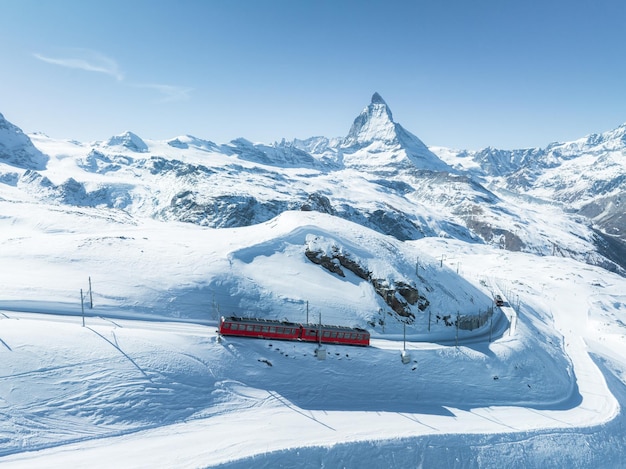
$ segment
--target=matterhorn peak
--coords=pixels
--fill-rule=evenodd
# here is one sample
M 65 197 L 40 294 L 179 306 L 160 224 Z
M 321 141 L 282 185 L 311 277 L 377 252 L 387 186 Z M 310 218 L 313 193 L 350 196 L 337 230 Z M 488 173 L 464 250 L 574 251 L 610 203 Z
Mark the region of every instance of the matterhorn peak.
M 347 146 L 360 145 L 358 146 L 366 145 L 375 140 L 381 140 L 386 142 L 390 142 L 396 139 L 395 125 L 391 111 L 381 95 L 376 92 L 372 97 L 371 102 L 361 113 L 355 120 L 345 140 L 344 144 Z
M 380 94 L 375 92 L 372 97 L 370 104 L 357 116 L 347 136 L 341 145 L 344 150 L 344 162 L 347 166 L 394 169 L 410 168 L 452 172 L 453 170 L 429 150 L 419 138 L 407 131 L 399 124 L 394 122 L 391 110 Z
M 372 97 L 371 102 L 371 104 L 382 104 L 386 106 L 387 105 L 383 98 L 382 97 L 378 92 L 375 92 Z

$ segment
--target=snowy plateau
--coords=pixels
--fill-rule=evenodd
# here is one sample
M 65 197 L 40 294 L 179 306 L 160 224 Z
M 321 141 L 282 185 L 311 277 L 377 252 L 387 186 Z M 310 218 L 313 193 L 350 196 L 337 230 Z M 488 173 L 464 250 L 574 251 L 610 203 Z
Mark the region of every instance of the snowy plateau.
M 388 104 L 376 93 L 343 138 L 314 137 L 263 145 L 242 138 L 223 144 L 187 135 L 156 142 L 128 132 L 100 142 L 60 141 L 39 133 L 27 135 L 0 114 L 0 468 L 104 467 L 127 468 L 344 468 L 471 468 L 626 467 L 626 272 L 626 127 L 539 149 L 467 151 L 428 146 L 394 120 Z M 325 345 L 325 360 L 312 343 L 217 336 L 218 318 L 230 315 L 365 328 L 371 335 L 370 347 Z

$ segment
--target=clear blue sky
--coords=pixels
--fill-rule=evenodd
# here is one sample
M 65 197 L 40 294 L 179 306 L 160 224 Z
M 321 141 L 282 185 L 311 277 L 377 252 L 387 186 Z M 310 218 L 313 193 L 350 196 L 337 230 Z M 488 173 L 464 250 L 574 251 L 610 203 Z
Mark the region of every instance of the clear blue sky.
M 268 143 L 285 138 L 346 135 L 354 119 L 377 90 L 391 107 L 394 119 L 429 145 L 476 149 L 491 145 L 507 149 L 540 146 L 612 129 L 626 121 L 626 0 L 358 0 L 203 0 L 160 1 L 156 0 L 0 0 L 0 113 L 27 132 L 41 131 L 53 137 L 85 141 L 102 140 L 129 130 L 146 139 L 168 139 L 185 133 L 222 143 L 238 137 Z

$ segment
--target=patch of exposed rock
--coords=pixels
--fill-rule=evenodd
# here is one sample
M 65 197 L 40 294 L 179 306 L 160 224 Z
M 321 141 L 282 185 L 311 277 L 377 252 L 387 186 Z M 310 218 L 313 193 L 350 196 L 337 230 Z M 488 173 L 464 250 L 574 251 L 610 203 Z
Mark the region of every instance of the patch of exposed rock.
M 424 296 L 420 296 L 417 288 L 401 281 L 395 281 L 390 284 L 387 280 L 374 278 L 371 272 L 345 253 L 341 251 L 334 245 L 329 254 L 321 250 L 306 248 L 305 255 L 310 261 L 341 277 L 345 277 L 344 268 L 371 284 L 377 293 L 396 314 L 407 319 L 410 324 L 415 317 L 410 306 L 416 306 L 420 311 L 424 311 L 429 305 L 428 299 Z

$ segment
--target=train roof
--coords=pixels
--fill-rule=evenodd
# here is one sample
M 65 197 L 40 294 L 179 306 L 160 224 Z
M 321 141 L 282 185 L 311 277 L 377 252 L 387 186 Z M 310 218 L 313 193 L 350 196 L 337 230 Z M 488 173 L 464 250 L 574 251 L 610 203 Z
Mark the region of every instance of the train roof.
M 254 318 L 249 318 L 233 316 L 223 317 L 224 320 L 249 324 L 262 325 L 288 326 L 295 327 L 301 326 L 311 329 L 319 328 L 321 326 L 317 323 L 304 324 L 272 319 Z M 357 331 L 361 333 L 368 333 L 366 330 L 356 327 L 329 325 L 322 324 L 321 328 L 325 330 L 348 331 Z
M 248 324 L 271 325 L 293 326 L 297 327 L 301 324 L 291 322 L 271 319 L 255 318 L 250 318 L 231 316 L 229 317 L 225 317 L 222 319 L 236 322 L 240 322 Z
M 363 329 L 356 327 L 329 325 L 321 324 L 321 328 L 325 330 L 350 331 L 358 331 L 362 333 L 367 333 L 367 331 Z M 310 323 L 308 324 L 303 324 L 303 328 L 304 327 L 311 329 L 315 329 L 320 327 L 319 323 Z

